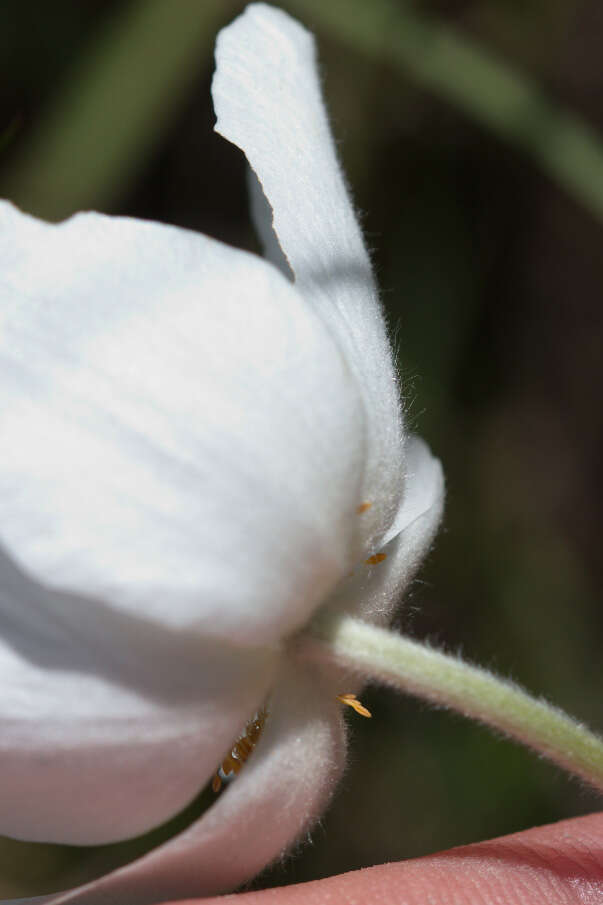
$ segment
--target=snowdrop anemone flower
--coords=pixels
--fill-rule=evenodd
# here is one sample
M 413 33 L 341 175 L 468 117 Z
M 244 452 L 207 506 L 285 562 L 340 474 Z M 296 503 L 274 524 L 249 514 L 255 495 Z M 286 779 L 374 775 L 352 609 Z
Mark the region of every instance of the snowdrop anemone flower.
M 59 901 L 147 903 L 232 889 L 286 851 L 322 812 L 345 762 L 345 730 L 336 693 L 352 690 L 334 665 L 319 667 L 296 656 L 296 639 L 316 613 L 343 611 L 383 625 L 432 541 L 443 507 L 441 467 L 421 441 L 405 436 L 394 365 L 368 257 L 339 166 L 320 91 L 312 37 L 284 12 L 255 3 L 218 36 L 213 94 L 218 132 L 242 149 L 259 180 L 253 188 L 254 217 L 267 249 L 267 260 L 183 229 L 90 213 L 57 225 L 40 222 L 3 202 L 0 217 L 1 292 L 0 377 L 0 672 L 2 678 L 0 752 L 3 793 L 0 832 L 21 839 L 95 845 L 138 835 L 178 812 L 202 788 L 255 711 L 268 709 L 265 729 L 244 769 L 196 824 L 134 863 L 55 899 Z
M 289 849 L 323 811 L 345 763 L 345 731 L 338 694 L 355 692 L 363 677 L 380 680 L 496 726 L 603 789 L 603 743 L 584 727 L 508 682 L 386 629 L 391 613 L 431 543 L 442 512 L 443 480 L 439 464 L 421 441 L 405 434 L 393 361 L 367 255 L 339 167 L 320 92 L 312 37 L 288 15 L 261 3 L 252 5 L 218 37 L 213 93 L 218 132 L 244 150 L 253 171 L 252 206 L 267 260 L 177 228 L 86 213 L 56 226 L 40 222 L 5 203 L 0 205 L 0 705 L 1 833 L 21 839 L 94 845 L 138 836 L 181 810 L 212 777 L 255 714 L 267 712 L 263 734 L 249 728 L 239 750 L 246 765 L 197 821 L 141 858 L 76 889 L 50 896 L 51 903 L 141 905 L 233 889 Z

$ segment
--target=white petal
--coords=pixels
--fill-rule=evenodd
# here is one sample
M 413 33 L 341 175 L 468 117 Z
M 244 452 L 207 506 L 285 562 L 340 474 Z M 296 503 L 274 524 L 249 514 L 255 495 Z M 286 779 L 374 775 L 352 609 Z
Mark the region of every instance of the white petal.
M 385 559 L 372 563 L 363 562 L 357 565 L 352 574 L 345 579 L 325 605 L 329 609 L 338 609 L 376 624 L 387 624 L 430 548 L 441 520 L 444 502 L 444 481 L 441 463 L 433 456 L 425 443 L 418 437 L 410 436 L 407 446 L 407 469 L 405 497 L 394 522 L 380 549 L 374 553 L 385 554 Z
M 55 896 L 51 893 L 50 895 L 46 895 L 14 899 L 8 900 L 4 899 L 0 900 L 1 905 L 46 905 L 46 903 L 50 903 Z
M 383 536 L 396 514 L 402 490 L 402 448 L 398 390 L 391 354 L 369 260 L 338 162 L 320 89 L 312 36 L 285 12 L 258 2 L 247 7 L 243 14 L 219 34 L 216 49 L 216 69 L 212 91 L 217 119 L 216 130 L 244 151 L 273 210 L 273 227 L 300 289 L 316 309 L 341 346 L 363 392 L 368 421 L 367 464 L 362 498 L 375 504 L 362 522 L 369 546 Z M 257 218 L 266 245 L 272 244 L 262 213 Z
M 43 224 L 3 204 L 0 215 L 0 540 L 19 564 L 44 585 L 104 601 L 108 605 L 161 624 L 246 645 L 272 643 L 302 623 L 344 572 L 351 556 L 360 554 L 355 513 L 364 464 L 363 410 L 350 372 L 324 327 L 289 281 L 265 261 L 192 232 L 131 220 L 83 214 L 58 226 Z
M 263 192 L 262 187 L 253 169 L 247 168 L 247 180 L 250 208 L 253 221 L 262 244 L 264 257 L 276 266 L 288 279 L 293 280 L 293 274 L 272 227 L 272 209 Z
M 249 879 L 269 863 L 281 856 L 312 825 L 323 810 L 343 768 L 345 753 L 345 734 L 339 706 L 331 692 L 330 683 L 320 678 L 308 668 L 290 666 L 284 669 L 271 701 L 271 712 L 263 735 L 242 771 L 198 822 L 146 856 L 92 883 L 52 900 L 52 904 L 105 905 L 110 901 L 141 905 L 193 896 L 212 895 L 232 889 Z
M 176 813 L 200 791 L 225 748 L 266 694 L 274 676 L 275 657 L 267 651 L 246 650 L 161 629 L 82 598 L 50 594 L 18 572 L 0 553 L 0 774 L 2 778 L 1 834 L 38 841 L 98 844 L 142 833 Z

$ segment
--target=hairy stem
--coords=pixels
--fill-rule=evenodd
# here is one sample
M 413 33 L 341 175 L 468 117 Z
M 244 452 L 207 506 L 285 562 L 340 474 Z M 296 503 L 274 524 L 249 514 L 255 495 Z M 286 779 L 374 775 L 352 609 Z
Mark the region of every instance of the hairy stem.
M 314 624 L 303 642 L 309 655 L 318 654 L 322 658 L 326 657 L 366 679 L 381 682 L 397 689 L 452 709 L 488 725 L 516 739 L 598 789 L 603 791 L 603 740 L 578 722 L 547 702 L 533 697 L 513 683 L 495 676 L 486 670 L 466 663 L 461 659 L 389 631 L 344 616 L 321 619 Z

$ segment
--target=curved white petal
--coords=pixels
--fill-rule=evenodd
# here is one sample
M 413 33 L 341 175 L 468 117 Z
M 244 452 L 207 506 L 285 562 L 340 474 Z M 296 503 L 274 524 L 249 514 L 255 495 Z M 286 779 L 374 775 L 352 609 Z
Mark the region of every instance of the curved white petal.
M 253 222 L 262 244 L 264 257 L 272 263 L 290 280 L 294 279 L 293 274 L 272 226 L 272 209 L 263 192 L 262 187 L 254 170 L 248 167 L 247 172 L 247 180 L 249 203 Z
M 427 446 L 419 437 L 411 436 L 407 443 L 407 469 L 404 500 L 381 548 L 372 552 L 379 554 L 379 559 L 372 562 L 360 562 L 325 604 L 326 609 L 338 609 L 367 620 L 374 624 L 387 624 L 432 544 L 442 516 L 444 501 L 444 478 L 440 461 L 433 456 Z
M 99 602 L 50 593 L 28 579 L 0 551 L 0 773 L 2 780 L 1 834 L 38 841 L 98 844 L 140 834 L 174 815 L 200 791 L 226 746 L 265 696 L 274 675 L 276 656 L 266 650 L 242 650 L 221 642 L 203 642 L 110 610 Z
M 394 518 L 402 490 L 402 446 L 398 391 L 388 339 L 367 253 L 339 164 L 320 90 L 312 35 L 284 12 L 261 3 L 251 4 L 234 23 L 220 32 L 216 47 L 216 71 L 211 89 L 217 118 L 216 130 L 244 151 L 273 210 L 273 226 L 298 286 L 338 340 L 362 390 L 368 418 L 367 461 L 363 498 L 375 504 L 362 520 L 368 547 L 384 535 Z M 262 211 L 257 222 L 272 259 L 276 256 Z M 254 210 L 262 209 L 255 198 Z
M 345 734 L 339 706 L 331 692 L 330 683 L 309 667 L 284 666 L 270 703 L 271 712 L 264 733 L 244 768 L 202 818 L 185 831 L 137 861 L 82 887 L 51 899 L 52 904 L 103 905 L 112 901 L 143 905 L 191 896 L 212 895 L 232 889 L 249 879 L 269 863 L 281 856 L 314 822 L 323 810 L 343 768 L 345 755 Z
M 48 894 L 50 895 L 45 895 L 30 897 L 20 897 L 16 899 L 9 899 L 11 900 L 4 899 L 0 900 L 1 905 L 46 905 L 46 903 L 50 903 L 56 894 Z
M 0 217 L 0 542 L 24 569 L 46 586 L 101 600 L 115 608 L 165 626 L 248 646 L 273 643 L 303 622 L 347 568 L 350 556 L 359 555 L 357 505 L 364 466 L 364 412 L 348 367 L 324 327 L 289 281 L 265 261 L 197 234 L 152 223 L 88 214 L 57 225 L 43 224 L 2 203 Z

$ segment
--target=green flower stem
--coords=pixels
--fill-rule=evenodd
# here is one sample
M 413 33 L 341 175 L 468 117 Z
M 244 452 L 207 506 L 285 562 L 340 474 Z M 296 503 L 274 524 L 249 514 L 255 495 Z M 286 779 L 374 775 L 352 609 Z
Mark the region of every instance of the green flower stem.
M 319 653 L 365 679 L 380 682 L 480 721 L 516 739 L 598 789 L 603 791 L 603 740 L 557 708 L 542 700 L 534 698 L 510 681 L 496 677 L 484 669 L 464 663 L 461 659 L 389 631 L 344 616 L 321 619 L 311 626 L 309 638 L 302 643 L 308 645 L 308 654 Z
M 143 167 L 182 106 L 213 47 L 216 31 L 232 17 L 236 0 L 182 0 L 172 3 L 161 0 L 132 0 L 119 6 L 102 24 L 91 43 L 73 65 L 60 90 L 36 125 L 27 143 L 3 176 L 0 194 L 16 202 L 23 209 L 49 220 L 59 220 L 80 209 L 112 207 L 137 170 Z
M 393 0 L 340 0 L 293 0 L 294 7 L 309 22 L 314 21 L 332 32 L 335 38 L 370 56 L 388 60 L 429 90 L 457 106 L 498 136 L 528 153 L 544 171 L 599 219 L 603 219 L 603 151 L 601 139 L 587 122 L 550 99 L 534 79 L 505 62 L 467 36 L 438 19 L 416 11 L 412 4 Z

